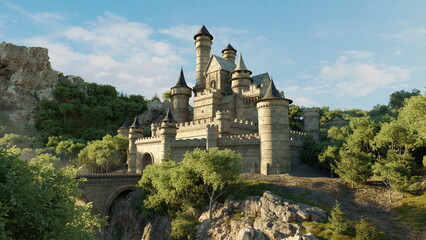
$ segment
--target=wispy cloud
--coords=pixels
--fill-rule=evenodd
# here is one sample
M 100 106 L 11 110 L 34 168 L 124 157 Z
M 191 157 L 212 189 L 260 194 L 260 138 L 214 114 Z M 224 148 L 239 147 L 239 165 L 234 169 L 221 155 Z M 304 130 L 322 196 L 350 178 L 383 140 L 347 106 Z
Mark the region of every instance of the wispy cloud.
M 414 42 L 412 41 L 419 42 L 425 44 L 426 42 L 426 28 L 422 27 L 424 28 L 411 28 L 400 32 L 394 33 L 385 34 L 381 34 L 382 37 L 389 40 L 396 40 L 406 42 Z
M 36 23 L 45 23 L 59 20 L 63 20 L 66 19 L 66 15 L 65 15 L 61 13 L 45 12 L 41 12 L 33 13 L 17 5 L 7 1 L 2 1 L 3 4 L 12 10 Z

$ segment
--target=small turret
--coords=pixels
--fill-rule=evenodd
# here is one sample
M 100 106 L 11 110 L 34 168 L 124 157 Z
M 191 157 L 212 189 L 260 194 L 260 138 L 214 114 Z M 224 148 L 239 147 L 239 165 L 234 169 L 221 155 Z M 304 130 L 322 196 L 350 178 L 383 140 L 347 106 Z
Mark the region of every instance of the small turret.
M 240 94 L 245 90 L 249 90 L 249 87 L 253 80 L 250 76 L 253 73 L 249 70 L 248 70 L 245 64 L 243 59 L 242 54 L 240 54 L 236 68 L 231 72 L 232 76 L 231 80 L 231 87 L 234 93 Z
M 208 62 L 210 58 L 210 53 L 212 44 L 213 36 L 209 32 L 205 26 L 203 25 L 197 33 L 196 33 L 194 37 L 196 49 L 196 84 L 194 88 L 194 92 L 196 93 L 200 92 L 204 90 L 206 86 L 206 80 L 205 73 Z
M 129 128 L 132 124 L 132 121 L 127 117 L 125 121 L 121 127 L 119 129 L 118 127 L 117 133 L 118 135 L 122 135 L 123 136 L 128 137 L 129 132 Z
M 237 50 L 233 48 L 229 43 L 222 51 L 222 58 L 223 58 L 230 61 L 235 62 L 235 61 Z
M 128 134 L 129 142 L 128 157 L 127 161 L 128 167 L 128 172 L 133 173 L 138 172 L 138 169 L 136 169 L 137 163 L 136 164 L 137 158 L 137 154 L 136 143 L 135 143 L 138 138 L 142 138 L 143 136 L 143 129 L 138 120 L 138 117 L 135 117 L 133 123 L 129 128 L 129 136 Z
M 277 90 L 273 81 L 272 80 L 267 91 L 263 98 L 256 103 L 256 106 L 258 110 L 258 118 L 260 142 L 261 154 L 261 173 L 266 175 L 273 174 L 277 174 L 286 172 L 290 172 L 291 168 L 289 134 L 288 110 L 289 106 L 292 102 L 292 100 L 284 98 Z
M 175 86 L 171 88 L 171 92 L 173 105 L 173 111 L 175 116 L 175 120 L 180 123 L 188 121 L 189 113 L 189 98 L 191 97 L 192 93 L 192 92 L 191 88 L 187 86 L 184 76 L 183 71 L 181 67 L 180 76 Z
M 178 129 L 176 125 L 177 122 L 175 121 L 171 112 L 169 108 L 168 110 L 165 117 L 161 122 L 160 132 L 161 144 L 161 153 L 162 159 L 166 159 L 167 153 L 171 152 L 171 142 L 176 139 L 177 129 Z
M 304 131 L 308 133 L 315 141 L 319 141 L 320 120 L 320 116 L 319 109 L 313 108 L 308 108 L 303 111 L 302 118 L 303 116 L 303 121 Z

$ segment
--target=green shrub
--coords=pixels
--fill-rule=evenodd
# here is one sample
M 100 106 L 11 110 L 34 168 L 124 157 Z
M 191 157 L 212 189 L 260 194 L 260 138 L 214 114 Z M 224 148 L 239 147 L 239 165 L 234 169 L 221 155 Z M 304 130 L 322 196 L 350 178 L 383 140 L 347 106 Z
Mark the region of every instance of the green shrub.
M 365 218 L 361 218 L 359 223 L 356 226 L 356 240 L 376 240 L 380 239 L 380 237 L 379 233 L 376 228 L 369 223 Z
M 346 219 L 345 218 L 345 214 L 342 210 L 339 203 L 336 200 L 336 203 L 332 210 L 331 209 L 329 220 L 331 227 L 334 231 L 334 233 L 338 234 L 342 234 L 348 230 L 348 223 Z

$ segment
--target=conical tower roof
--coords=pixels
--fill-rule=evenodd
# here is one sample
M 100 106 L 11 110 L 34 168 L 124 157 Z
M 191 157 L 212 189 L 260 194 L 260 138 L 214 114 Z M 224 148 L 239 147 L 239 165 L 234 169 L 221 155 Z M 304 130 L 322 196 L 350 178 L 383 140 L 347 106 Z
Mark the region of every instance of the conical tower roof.
M 126 119 L 122 126 L 119 128 L 129 128 L 132 124 L 132 120 L 131 122 L 130 118 L 126 117 Z
M 202 25 L 202 26 L 198 32 L 194 35 L 194 39 L 195 41 L 197 37 L 201 35 L 205 35 L 210 37 L 210 40 L 213 40 L 213 36 L 212 36 L 204 25 Z
M 249 74 L 253 73 L 249 70 L 248 70 L 244 62 L 242 54 L 240 54 L 239 57 L 238 62 L 236 67 L 233 71 L 233 72 L 238 71 L 247 71 L 251 73 Z
M 174 119 L 170 109 L 169 107 L 165 117 L 162 121 L 169 121 L 176 122 Z
M 265 100 L 276 99 L 280 99 L 289 101 L 290 105 L 293 101 L 292 100 L 284 98 L 279 92 L 276 88 L 273 80 L 271 80 L 271 82 L 268 88 L 266 93 L 262 99 L 259 101 Z
M 185 87 L 189 88 L 187 84 L 186 83 L 183 71 L 183 68 L 181 68 L 180 75 L 178 80 L 175 86 L 173 87 Z
M 233 47 L 233 46 L 229 44 L 222 50 L 222 53 L 227 50 L 233 50 L 236 54 L 237 50 L 234 48 Z
M 141 128 L 141 126 L 138 120 L 138 117 L 135 117 L 133 124 L 129 127 L 134 128 Z

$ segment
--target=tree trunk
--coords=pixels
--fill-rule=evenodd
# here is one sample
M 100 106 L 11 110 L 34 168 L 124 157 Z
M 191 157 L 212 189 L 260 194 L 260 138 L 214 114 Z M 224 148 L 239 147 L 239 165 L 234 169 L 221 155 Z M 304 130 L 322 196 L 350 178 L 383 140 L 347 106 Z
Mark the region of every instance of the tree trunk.
M 389 191 L 388 194 L 390 195 L 388 195 L 390 203 L 392 203 L 392 199 L 391 194 L 392 189 L 390 188 L 389 187 Z
M 213 202 L 213 198 L 211 195 L 209 203 L 209 220 L 211 224 L 212 222 L 212 208 Z

